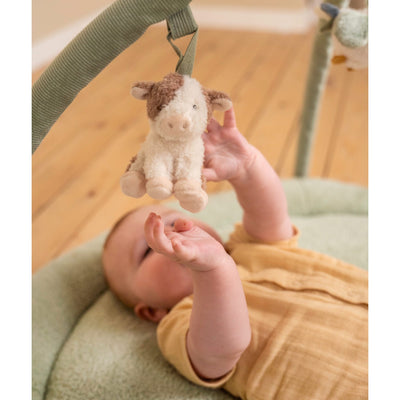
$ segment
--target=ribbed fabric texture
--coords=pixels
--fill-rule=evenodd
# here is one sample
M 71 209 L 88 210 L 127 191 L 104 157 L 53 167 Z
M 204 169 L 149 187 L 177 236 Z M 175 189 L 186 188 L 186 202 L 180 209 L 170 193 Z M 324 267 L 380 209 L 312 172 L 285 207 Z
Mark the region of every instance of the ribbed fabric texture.
M 198 29 L 197 25 L 195 21 L 192 13 L 189 7 L 185 9 L 181 10 L 167 19 L 169 30 L 171 34 L 172 39 L 176 39 L 193 33 Z
M 188 7 L 190 0 L 117 0 L 93 21 L 67 45 L 65 49 L 61 52 L 33 86 L 32 93 L 32 151 L 35 151 L 47 133 L 58 118 L 83 88 L 118 55 L 141 36 L 150 25 L 160 22 Z
M 299 141 L 297 153 L 296 169 L 295 174 L 300 177 L 307 176 L 309 167 L 311 150 L 313 145 L 315 130 L 320 108 L 321 98 L 326 83 L 332 52 L 332 40 L 331 29 L 327 30 L 322 28 L 326 25 L 326 21 L 320 20 L 320 29 L 317 33 L 314 42 L 305 93 L 303 103 Z M 328 2 L 340 8 L 348 2 L 348 0 L 330 0 L 323 3 Z

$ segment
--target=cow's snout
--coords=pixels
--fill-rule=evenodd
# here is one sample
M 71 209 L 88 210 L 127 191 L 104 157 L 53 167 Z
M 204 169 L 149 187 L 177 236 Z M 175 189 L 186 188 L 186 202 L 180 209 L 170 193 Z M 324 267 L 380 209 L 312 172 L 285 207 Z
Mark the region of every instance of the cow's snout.
M 177 134 L 185 132 L 191 127 L 191 122 L 190 120 L 187 116 L 176 114 L 166 117 L 166 118 L 164 126 L 167 128 L 170 133 L 175 133 Z

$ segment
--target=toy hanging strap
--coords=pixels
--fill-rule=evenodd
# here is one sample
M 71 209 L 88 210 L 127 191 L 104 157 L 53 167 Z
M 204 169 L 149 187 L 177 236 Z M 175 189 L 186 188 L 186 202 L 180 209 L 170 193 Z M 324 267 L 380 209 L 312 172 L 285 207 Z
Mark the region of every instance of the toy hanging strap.
M 198 33 L 198 27 L 191 11 L 190 6 L 167 18 L 168 33 L 167 38 L 171 45 L 173 47 L 179 58 L 175 71 L 183 75 L 191 75 L 193 70 L 196 48 Z M 193 34 L 192 38 L 183 56 L 180 50 L 172 41 L 189 34 Z

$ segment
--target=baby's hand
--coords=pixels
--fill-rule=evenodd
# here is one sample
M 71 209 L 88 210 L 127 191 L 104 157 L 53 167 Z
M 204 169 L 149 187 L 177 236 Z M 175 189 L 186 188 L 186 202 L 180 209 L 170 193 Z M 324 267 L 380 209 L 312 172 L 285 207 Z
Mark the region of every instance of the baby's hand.
M 213 237 L 189 220 L 181 218 L 176 221 L 173 228 L 165 227 L 160 217 L 154 213 L 151 213 L 147 219 L 144 227 L 145 237 L 148 244 L 153 250 L 166 256 L 195 271 L 209 271 L 214 269 L 223 263 L 227 262 L 230 258 L 221 244 Z
M 254 149 L 241 134 L 237 128 L 233 107 L 225 113 L 223 127 L 216 120 L 212 118 L 207 128 L 209 131 L 203 134 L 203 139 L 205 147 L 205 159 L 203 173 L 206 179 L 212 181 L 231 180 L 240 177 L 246 170 L 248 166 L 252 161 L 254 156 Z

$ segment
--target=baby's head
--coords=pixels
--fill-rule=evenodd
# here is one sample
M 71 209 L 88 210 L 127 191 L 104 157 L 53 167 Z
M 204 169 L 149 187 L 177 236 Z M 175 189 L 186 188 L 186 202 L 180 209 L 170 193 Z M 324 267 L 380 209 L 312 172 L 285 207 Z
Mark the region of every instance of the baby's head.
M 174 223 L 178 218 L 188 218 L 184 214 L 160 205 L 152 205 L 136 209 L 123 216 L 113 227 L 106 240 L 103 251 L 103 266 L 105 275 L 111 289 L 122 302 L 133 309 L 139 317 L 158 323 L 176 303 L 193 292 L 191 271 L 173 260 L 150 249 L 146 242 L 144 232 L 144 225 L 147 218 L 152 211 L 160 215 L 166 229 L 173 229 Z M 220 237 L 211 227 L 197 220 L 191 221 L 221 242 Z

